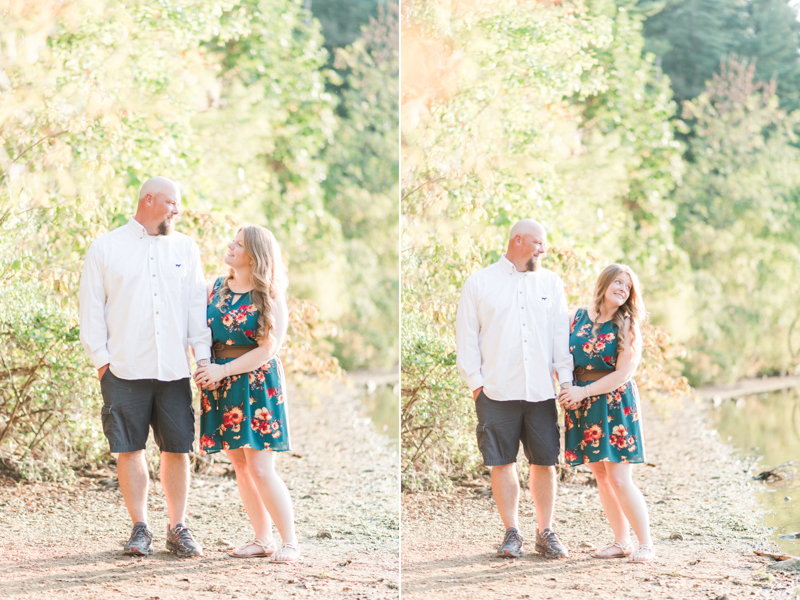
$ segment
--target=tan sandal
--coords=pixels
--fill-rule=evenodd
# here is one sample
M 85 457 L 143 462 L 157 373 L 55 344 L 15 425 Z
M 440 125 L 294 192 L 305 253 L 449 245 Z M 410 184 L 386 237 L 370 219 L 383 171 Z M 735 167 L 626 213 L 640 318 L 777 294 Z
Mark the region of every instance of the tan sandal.
M 648 563 L 656 557 L 654 546 L 651 544 L 640 544 L 637 550 L 628 557 L 628 562 L 643 563 Z M 647 553 L 643 557 L 642 553 Z
M 614 542 L 599 550 L 596 550 L 591 553 L 592 558 L 608 559 L 617 558 L 624 558 L 633 554 L 634 550 L 633 541 L 624 546 L 619 542 L 615 540 Z M 616 549 L 617 551 L 611 554 L 602 554 L 600 553 L 611 549 Z
M 298 544 L 283 543 L 280 549 L 271 557 L 270 562 L 277 563 L 292 563 L 300 559 L 301 556 Z M 289 551 L 294 553 L 294 556 L 286 557 L 280 557 L 284 551 Z
M 227 553 L 229 556 L 237 558 L 244 558 L 267 557 L 274 555 L 277 550 L 277 545 L 275 540 L 273 539 L 266 543 L 257 538 L 251 542 L 249 542 L 237 550 L 233 550 Z M 261 548 L 261 552 L 259 552 L 248 554 L 242 553 L 240 552 L 250 546 L 257 546 Z

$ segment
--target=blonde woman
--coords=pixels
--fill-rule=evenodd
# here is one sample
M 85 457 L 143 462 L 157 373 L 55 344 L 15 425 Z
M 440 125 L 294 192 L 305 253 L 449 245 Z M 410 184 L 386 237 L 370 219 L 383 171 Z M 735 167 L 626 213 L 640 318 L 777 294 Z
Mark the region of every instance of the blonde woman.
M 279 248 L 272 232 L 256 225 L 240 228 L 222 260 L 229 268 L 228 274 L 208 285 L 208 323 L 212 332 L 214 364 L 199 368 L 194 377 L 202 389 L 200 454 L 224 451 L 233 464 L 242 501 L 255 532 L 255 539 L 229 554 L 238 558 L 271 556 L 272 562 L 293 562 L 301 556 L 295 531 L 293 508 L 288 489 L 275 470 L 276 453 L 291 450 L 286 408 L 282 365 L 277 355 L 286 335 L 288 316 L 285 295 L 287 280 Z M 281 536 L 283 545 L 278 549 L 272 534 L 273 519 Z
M 587 464 L 596 478 L 601 502 L 614 534 L 614 542 L 592 554 L 596 558 L 627 558 L 632 562 L 648 562 L 656 556 L 650 532 L 648 511 L 643 495 L 632 479 L 632 463 L 644 463 L 645 457 L 641 426 L 638 390 L 633 377 L 641 359 L 642 347 L 641 325 L 647 317 L 637 277 L 627 265 L 613 264 L 604 269 L 597 280 L 592 305 L 571 311 L 570 351 L 573 357 L 575 385 L 561 392 L 558 399 L 565 410 L 565 459 L 570 465 Z M 632 526 L 640 546 L 635 550 L 630 534 Z

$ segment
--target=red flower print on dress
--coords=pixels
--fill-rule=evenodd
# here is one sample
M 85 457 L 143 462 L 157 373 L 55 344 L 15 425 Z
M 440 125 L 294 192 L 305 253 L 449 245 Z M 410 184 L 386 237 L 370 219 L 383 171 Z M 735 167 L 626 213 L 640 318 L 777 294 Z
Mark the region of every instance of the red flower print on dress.
M 235 432 L 239 432 L 239 427 L 243 420 L 244 415 L 241 406 L 234 406 L 223 414 L 223 425 L 225 429 L 231 429 Z
M 577 459 L 577 455 L 573 452 L 569 450 L 565 450 L 565 460 L 568 461 L 576 461 Z
M 583 442 L 584 446 L 591 445 L 595 447 L 599 447 L 599 440 L 603 437 L 603 432 L 602 428 L 600 424 L 593 424 L 584 430 L 584 440 Z
M 201 456 L 205 456 L 206 454 L 205 448 L 213 448 L 216 444 L 215 440 L 211 436 L 207 435 L 204 435 L 200 438 L 199 443 L 200 446 L 199 453 Z
M 574 427 L 574 423 L 569 413 L 565 413 L 565 425 L 567 430 L 569 430 L 573 428 Z

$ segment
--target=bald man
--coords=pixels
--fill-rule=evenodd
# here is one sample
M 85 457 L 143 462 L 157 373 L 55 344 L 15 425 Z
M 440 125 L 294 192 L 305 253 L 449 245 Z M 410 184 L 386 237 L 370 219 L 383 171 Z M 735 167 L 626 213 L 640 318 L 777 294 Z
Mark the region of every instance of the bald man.
M 134 527 L 122 553 L 129 555 L 147 555 L 153 551 L 153 535 L 147 523 L 148 470 L 145 458 L 145 448 L 151 427 L 161 453 L 160 472 L 168 509 L 167 549 L 181 557 L 202 555 L 202 549 L 185 523 L 189 484 L 189 457 L 195 439 L 188 346 L 192 346 L 198 365 L 209 364 L 211 337 L 206 321 L 206 290 L 198 246 L 188 237 L 173 230 L 180 211 L 181 192 L 177 184 L 166 177 L 154 177 L 142 184 L 136 212 L 126 225 L 95 239 L 87 254 L 80 283 L 80 340 L 98 373 L 104 403 L 101 414 L 103 428 L 112 453 L 117 453 L 117 470 L 120 488 Z
M 498 262 L 471 275 L 466 281 L 459 301 L 456 326 L 457 336 L 457 367 L 472 392 L 478 420 L 476 433 L 485 465 L 490 467 L 493 496 L 505 528 L 505 537 L 496 555 L 508 558 L 519 557 L 524 549 L 518 521 L 519 486 L 516 465 L 520 442 L 530 466 L 530 486 L 537 517 L 536 551 L 549 558 L 565 557 L 569 554 L 552 528 L 556 486 L 555 468 L 560 450 L 560 442 L 553 373 L 563 387 L 571 386 L 573 361 L 569 349 L 569 317 L 562 280 L 555 273 L 540 266 L 547 239 L 545 228 L 533 220 L 521 220 L 512 227 L 506 252 Z

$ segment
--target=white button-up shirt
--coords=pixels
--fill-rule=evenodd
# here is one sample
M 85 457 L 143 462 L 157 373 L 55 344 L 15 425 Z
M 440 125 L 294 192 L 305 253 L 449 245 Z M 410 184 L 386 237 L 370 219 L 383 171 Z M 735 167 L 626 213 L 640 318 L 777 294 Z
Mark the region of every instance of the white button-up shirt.
M 486 396 L 494 400 L 522 400 L 535 402 L 556 397 L 552 374 L 556 372 L 560 382 L 572 382 L 573 360 L 569 350 L 569 316 L 562 279 L 552 271 L 541 268 L 532 272 L 521 272 L 503 255 L 498 262 L 471 275 L 466 281 L 459 301 L 456 324 L 457 340 L 457 367 L 471 391 L 483 386 Z
M 211 332 L 207 325 L 206 288 L 198 248 L 195 242 L 183 234 L 175 232 L 168 235 L 150 236 L 142 225 L 132 217 L 128 224 L 104 235 L 93 242 L 87 254 L 80 282 L 80 340 L 96 369 L 108 364 L 113 374 L 122 379 L 153 379 L 171 381 L 189 377 L 191 373 L 187 350 L 191 344 L 197 360 L 210 357 Z

